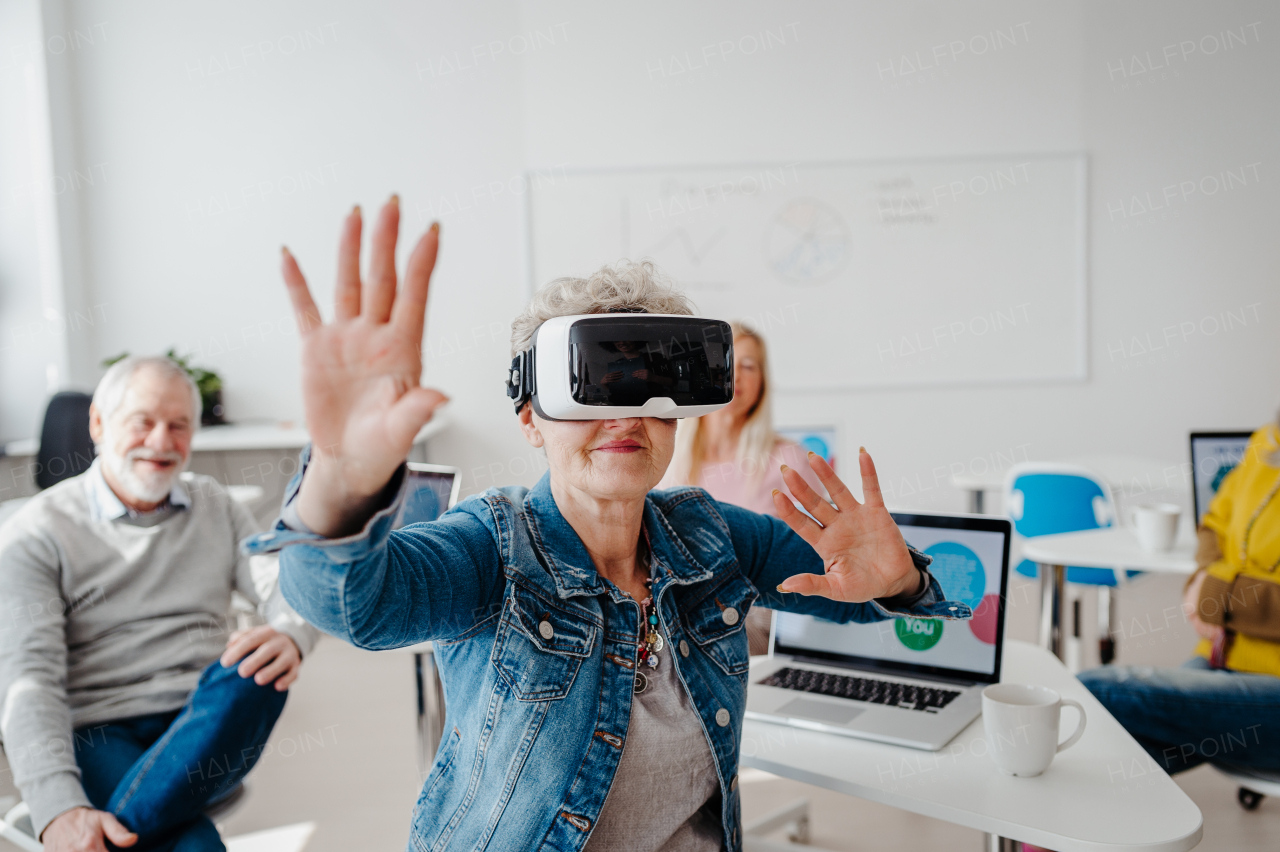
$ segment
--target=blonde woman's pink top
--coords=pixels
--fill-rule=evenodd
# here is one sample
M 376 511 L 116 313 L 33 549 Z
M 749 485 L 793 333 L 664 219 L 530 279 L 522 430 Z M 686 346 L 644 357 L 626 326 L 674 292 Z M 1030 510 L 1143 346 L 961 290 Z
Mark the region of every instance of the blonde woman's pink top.
M 790 493 L 783 482 L 780 467 L 783 463 L 799 472 L 812 488 L 825 498 L 827 494 L 807 462 L 807 451 L 793 442 L 778 438 L 762 476 L 758 470 L 732 461 L 703 464 L 697 484 L 708 491 L 714 499 L 742 507 L 762 514 L 777 515 L 771 495 L 774 489 L 779 489 L 785 494 Z M 682 485 L 669 470 L 657 487 L 664 488 Z

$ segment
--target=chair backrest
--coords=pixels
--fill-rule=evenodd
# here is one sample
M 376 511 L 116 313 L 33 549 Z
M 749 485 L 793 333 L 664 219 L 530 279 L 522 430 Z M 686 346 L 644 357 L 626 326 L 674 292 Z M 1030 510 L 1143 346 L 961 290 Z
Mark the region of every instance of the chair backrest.
M 1006 475 L 1004 493 L 1006 511 L 1018 534 L 1024 538 L 1112 526 L 1116 521 L 1114 500 L 1107 484 L 1085 468 L 1055 463 L 1032 462 L 1015 465 Z
M 78 475 L 88 469 L 95 456 L 94 445 L 89 432 L 89 408 L 92 398 L 89 394 L 77 392 L 61 392 L 54 395 L 47 407 L 42 429 L 35 480 L 38 488 L 45 489 L 57 483 Z

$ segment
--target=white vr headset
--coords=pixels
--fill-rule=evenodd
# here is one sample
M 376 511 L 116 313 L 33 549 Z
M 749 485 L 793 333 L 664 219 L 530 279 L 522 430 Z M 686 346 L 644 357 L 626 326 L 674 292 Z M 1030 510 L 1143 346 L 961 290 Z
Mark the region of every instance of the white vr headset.
M 536 330 L 530 348 L 514 357 L 507 381 L 507 395 L 514 400 L 517 414 L 528 400 L 539 417 L 548 420 L 592 420 L 637 417 L 680 418 L 702 416 L 724 407 L 733 397 L 733 365 L 732 332 L 727 322 L 697 317 L 629 312 L 566 316 L 547 320 Z

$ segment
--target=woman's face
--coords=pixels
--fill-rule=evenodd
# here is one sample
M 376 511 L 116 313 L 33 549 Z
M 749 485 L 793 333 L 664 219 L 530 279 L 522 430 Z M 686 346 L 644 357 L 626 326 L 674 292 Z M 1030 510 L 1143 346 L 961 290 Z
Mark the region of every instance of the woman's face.
M 763 387 L 762 354 L 758 343 L 755 338 L 747 336 L 734 337 L 734 399 L 722 410 L 736 418 L 745 418 L 759 400 Z
M 522 429 L 531 445 L 545 448 L 552 478 L 562 486 L 567 486 L 600 500 L 641 500 L 662 478 L 671 460 L 674 450 L 676 421 L 654 418 L 633 418 L 581 421 L 548 421 L 537 416 L 529 405 L 520 414 Z

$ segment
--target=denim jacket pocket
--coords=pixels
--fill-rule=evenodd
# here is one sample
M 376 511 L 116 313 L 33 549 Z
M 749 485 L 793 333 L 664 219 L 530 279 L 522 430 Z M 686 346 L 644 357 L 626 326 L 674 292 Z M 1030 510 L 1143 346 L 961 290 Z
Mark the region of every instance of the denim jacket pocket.
M 686 610 L 683 617 L 690 637 L 727 675 L 745 674 L 749 667 L 748 645 L 745 636 L 745 622 L 748 611 L 759 595 L 753 585 L 740 574 L 735 574 L 723 582 Z
M 499 675 L 520 701 L 558 700 L 567 695 L 582 662 L 593 650 L 598 632 L 598 627 L 580 615 L 564 610 L 516 583 L 511 583 L 494 644 L 492 659 Z
M 420 810 L 426 802 L 431 801 L 432 795 L 450 769 L 455 758 L 460 740 L 460 733 L 455 726 L 450 733 L 444 737 L 439 747 L 434 763 L 432 773 L 435 777 L 429 779 L 429 783 L 425 784 L 416 806 L 416 810 Z

